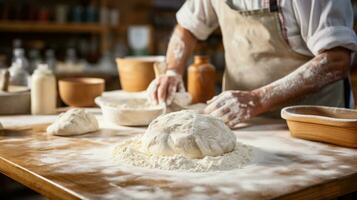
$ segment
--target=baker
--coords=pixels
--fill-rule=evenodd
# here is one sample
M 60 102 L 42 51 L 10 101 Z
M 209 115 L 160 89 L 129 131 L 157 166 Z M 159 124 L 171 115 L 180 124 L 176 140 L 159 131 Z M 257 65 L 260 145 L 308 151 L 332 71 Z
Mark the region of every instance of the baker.
M 343 80 L 348 77 L 350 66 L 357 48 L 357 38 L 352 28 L 353 24 L 353 12 L 350 0 L 302 0 L 298 1 L 284 0 L 187 0 L 176 15 L 178 23 L 169 42 L 167 53 L 167 59 L 168 69 L 166 74 L 154 80 L 158 86 L 151 93 L 151 99 L 157 102 L 165 102 L 169 105 L 174 92 L 183 89 L 182 77 L 188 59 L 192 54 L 197 40 L 204 40 L 219 26 L 221 30 L 225 52 L 226 67 L 223 80 L 223 92 L 209 101 L 204 112 L 220 118 L 231 128 L 240 122 L 261 114 L 268 113 L 289 104 L 300 104 L 321 105 L 339 107 L 347 107 L 348 98 L 344 91 L 346 85 Z

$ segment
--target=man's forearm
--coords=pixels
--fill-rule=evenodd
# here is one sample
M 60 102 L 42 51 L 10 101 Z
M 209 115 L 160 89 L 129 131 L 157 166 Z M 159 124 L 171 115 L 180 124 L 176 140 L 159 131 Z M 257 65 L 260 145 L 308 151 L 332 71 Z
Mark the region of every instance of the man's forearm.
M 183 74 L 185 70 L 185 66 L 188 59 L 193 52 L 197 40 L 188 30 L 184 28 L 179 25 L 177 25 L 172 35 L 168 46 L 167 55 L 166 54 L 167 59 L 168 69 L 173 70 L 182 75 L 184 75 Z
M 350 62 L 350 51 L 343 48 L 335 48 L 322 53 L 303 65 L 293 72 L 285 77 L 274 82 L 268 85 L 253 91 L 255 93 L 260 96 L 262 109 L 267 112 L 272 109 L 298 99 L 303 96 L 318 90 L 327 85 L 338 80 L 340 80 L 345 77 L 348 73 Z

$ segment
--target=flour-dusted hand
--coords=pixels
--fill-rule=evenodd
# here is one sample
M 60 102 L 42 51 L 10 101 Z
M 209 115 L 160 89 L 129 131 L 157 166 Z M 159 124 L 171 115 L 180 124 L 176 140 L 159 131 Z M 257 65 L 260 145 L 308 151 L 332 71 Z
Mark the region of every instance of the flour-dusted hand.
M 178 92 L 184 92 L 185 90 L 182 78 L 182 76 L 174 72 L 175 71 L 168 70 L 166 74 L 159 77 L 152 81 L 147 90 L 149 101 L 155 104 L 167 103 L 165 104 L 169 106 L 172 102 L 174 98 L 175 93 Z
M 205 108 L 204 112 L 218 118 L 221 118 L 228 126 L 232 128 L 236 125 L 241 122 L 249 119 L 263 112 L 260 105 L 260 99 L 257 94 L 253 92 L 241 91 L 224 91 L 220 95 L 216 96 L 207 102 L 208 106 Z

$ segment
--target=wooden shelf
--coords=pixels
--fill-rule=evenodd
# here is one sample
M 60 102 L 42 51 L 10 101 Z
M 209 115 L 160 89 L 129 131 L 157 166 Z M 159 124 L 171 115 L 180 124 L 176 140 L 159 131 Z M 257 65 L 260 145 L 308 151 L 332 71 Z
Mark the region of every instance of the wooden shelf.
M 9 21 L 0 21 L 0 31 L 11 32 L 46 32 L 77 33 L 103 33 L 108 31 L 109 30 L 107 26 L 104 26 L 97 23 L 72 23 L 62 24 L 51 22 L 31 22 Z

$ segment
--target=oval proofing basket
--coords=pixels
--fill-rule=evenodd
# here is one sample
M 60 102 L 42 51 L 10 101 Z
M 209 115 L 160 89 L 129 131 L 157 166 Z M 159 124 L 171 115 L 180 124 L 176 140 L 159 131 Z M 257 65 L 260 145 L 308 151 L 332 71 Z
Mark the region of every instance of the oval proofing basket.
M 281 113 L 282 118 L 286 119 L 288 126 L 292 136 L 295 137 L 315 141 L 324 142 L 347 147 L 353 148 L 357 148 L 357 111 L 349 109 L 319 106 L 290 106 L 292 107 L 287 107 L 282 110 Z

